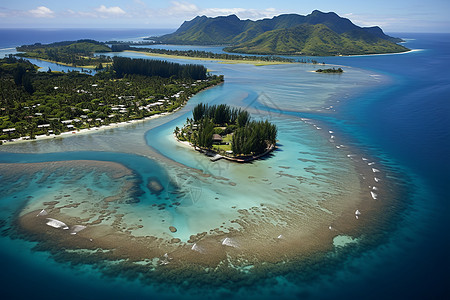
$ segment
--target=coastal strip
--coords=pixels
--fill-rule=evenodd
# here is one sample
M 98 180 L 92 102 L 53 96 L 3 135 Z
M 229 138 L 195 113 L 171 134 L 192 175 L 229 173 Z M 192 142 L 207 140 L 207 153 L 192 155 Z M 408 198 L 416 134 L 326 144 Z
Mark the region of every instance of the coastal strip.
M 174 59 L 183 59 L 192 60 L 207 61 L 216 62 L 224 64 L 249 64 L 257 66 L 273 65 L 288 64 L 292 64 L 296 62 L 269 61 L 247 60 L 243 60 L 245 59 L 239 60 L 222 59 L 214 58 L 206 58 L 186 56 L 174 55 L 162 54 L 145 52 L 145 51 L 126 50 L 123 52 L 127 52 L 147 55 L 148 56 L 165 58 Z
M 279 148 L 275 145 L 270 145 L 266 150 L 266 151 L 260 154 L 252 156 L 245 157 L 239 158 L 241 157 L 230 157 L 225 155 L 221 155 L 213 151 L 209 152 L 205 152 L 205 151 L 197 147 L 195 147 L 190 143 L 186 141 L 182 141 L 177 138 L 175 134 L 174 133 L 174 137 L 177 142 L 194 150 L 204 154 L 211 157 L 211 161 L 214 162 L 223 159 L 234 162 L 241 163 L 248 163 L 253 161 L 264 157 Z

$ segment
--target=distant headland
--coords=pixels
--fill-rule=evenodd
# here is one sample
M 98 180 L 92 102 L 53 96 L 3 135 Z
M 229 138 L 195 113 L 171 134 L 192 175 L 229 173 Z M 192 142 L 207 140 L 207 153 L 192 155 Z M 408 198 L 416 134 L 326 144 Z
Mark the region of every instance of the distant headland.
M 156 43 L 200 45 L 223 45 L 228 46 L 223 50 L 230 52 L 253 54 L 278 55 L 301 55 L 322 56 L 396 53 L 410 51 L 406 47 L 396 44 L 403 41 L 401 39 L 392 37 L 385 34 L 380 27 L 360 27 L 352 23 L 349 19 L 343 18 L 332 12 L 326 13 L 316 10 L 305 16 L 294 14 L 286 14 L 267 19 L 254 21 L 250 20 L 241 20 L 235 15 L 212 18 L 204 16 L 198 16 L 190 21 L 186 21 L 173 33 L 157 37 L 149 37 L 148 40 L 152 40 Z

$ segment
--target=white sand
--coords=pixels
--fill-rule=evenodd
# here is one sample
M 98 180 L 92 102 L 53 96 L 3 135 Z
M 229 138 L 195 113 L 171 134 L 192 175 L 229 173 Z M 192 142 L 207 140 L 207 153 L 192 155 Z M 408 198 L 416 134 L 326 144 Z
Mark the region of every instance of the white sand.
M 25 139 L 22 137 L 17 139 L 9 140 L 2 140 L 3 145 L 10 144 L 14 144 L 47 139 L 62 138 L 70 136 L 77 135 L 89 134 L 109 129 L 122 127 L 141 122 L 145 122 L 154 119 L 167 115 L 171 114 L 175 112 L 181 108 L 178 108 L 173 111 L 169 113 L 170 112 L 165 112 L 160 114 L 156 114 L 152 116 L 137 120 L 132 120 L 124 122 L 116 123 L 112 123 L 108 125 L 104 125 L 99 127 L 94 127 L 87 129 L 75 130 L 64 132 L 59 135 L 52 134 L 48 135 L 39 135 L 35 136 L 35 139 Z

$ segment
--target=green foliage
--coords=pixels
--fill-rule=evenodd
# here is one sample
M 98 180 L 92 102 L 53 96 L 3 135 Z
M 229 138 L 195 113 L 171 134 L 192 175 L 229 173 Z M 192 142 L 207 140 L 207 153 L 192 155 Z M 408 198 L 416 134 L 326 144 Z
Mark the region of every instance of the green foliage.
M 224 104 L 210 106 L 200 103 L 193 110 L 194 120 L 198 127 L 198 130 L 193 130 L 188 118 L 187 125 L 181 131 L 193 131 L 190 137 L 193 144 L 202 148 L 211 149 L 213 142 L 212 138 L 213 134 L 218 134 L 222 136 L 232 134 L 231 143 L 231 147 L 226 147 L 231 149 L 235 155 L 257 155 L 263 153 L 271 145 L 276 144 L 277 131 L 277 127 L 266 120 L 267 121 L 252 121 L 249 113 L 244 110 L 232 108 Z M 226 125 L 225 129 L 216 126 L 223 126 Z M 178 132 L 181 130 L 177 129 L 174 131 Z
M 232 150 L 235 155 L 255 155 L 263 153 L 269 145 L 274 145 L 276 142 L 277 130 L 276 126 L 270 123 L 266 120 L 267 121 L 258 121 L 260 122 L 253 121 L 249 122 L 245 127 L 239 127 L 233 135 L 232 142 Z
M 213 133 L 215 134 L 222 135 L 220 136 L 225 135 L 225 130 L 223 128 L 219 127 L 215 127 Z
M 240 110 L 233 108 L 229 107 L 228 105 L 224 104 L 209 106 L 207 104 L 199 103 L 193 110 L 193 117 L 195 122 L 199 122 L 204 118 L 208 118 L 212 120 L 213 123 L 219 126 L 222 126 L 235 123 L 238 113 L 239 115 Z
M 33 94 L 34 90 L 33 83 L 32 85 L 31 79 L 31 75 L 29 73 L 25 73 L 22 78 L 22 84 L 25 90 L 28 94 Z
M 404 47 L 372 35 L 364 31 L 360 30 L 357 35 L 353 33 L 347 33 L 339 34 L 329 29 L 326 25 L 320 24 L 314 25 L 304 24 L 293 28 L 287 29 L 280 29 L 266 32 L 251 40 L 233 47 L 228 47 L 226 51 L 255 54 L 311 55 L 318 56 L 341 55 L 350 55 L 365 54 L 384 53 L 403 52 L 409 50 Z
M 240 111 L 237 118 L 237 123 L 238 127 L 244 127 L 249 123 L 250 119 L 250 113 L 249 115 L 248 111 Z
M 113 69 L 118 77 L 121 78 L 127 74 L 134 74 L 148 76 L 157 76 L 165 78 L 169 78 L 173 76 L 176 78 L 183 78 L 197 80 L 202 80 L 207 78 L 207 70 L 204 66 L 191 64 L 184 65 L 165 61 L 144 59 L 134 59 L 123 57 L 114 57 L 113 62 Z
M 231 113 L 231 109 L 227 105 L 223 104 L 219 104 L 214 111 L 214 117 L 213 119 L 215 124 L 223 125 L 229 122 L 230 120 Z
M 204 148 L 211 149 L 213 142 L 212 138 L 214 133 L 214 124 L 210 119 L 206 118 L 203 118 L 201 122 L 199 127 L 197 139 L 197 146 Z
M 208 107 L 206 104 L 201 103 L 197 105 L 196 105 L 193 110 L 193 118 L 195 122 L 198 122 L 203 118 Z

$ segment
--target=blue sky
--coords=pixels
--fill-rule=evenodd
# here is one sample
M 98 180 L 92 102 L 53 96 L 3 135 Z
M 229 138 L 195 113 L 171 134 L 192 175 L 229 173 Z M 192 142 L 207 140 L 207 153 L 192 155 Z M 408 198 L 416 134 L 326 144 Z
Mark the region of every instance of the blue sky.
M 354 0 L 317 0 L 313 1 L 295 0 L 251 0 L 247 1 L 227 0 L 218 1 L 210 0 L 158 0 L 76 0 L 72 1 L 54 0 L 2 0 L 0 4 L 0 28 L 155 28 L 176 28 L 185 20 L 189 20 L 198 15 L 213 16 L 235 14 L 244 19 L 258 19 L 286 13 L 296 13 L 305 15 L 316 9 L 326 12 L 333 11 L 342 16 L 348 18 L 360 26 L 371 26 L 378 25 L 388 32 L 450 32 L 450 0 L 378 0 L 374 1 Z

